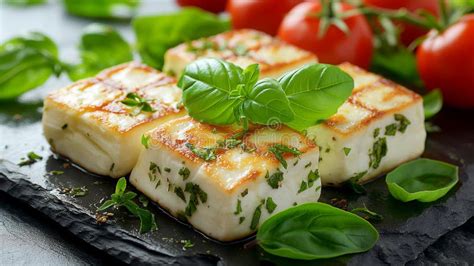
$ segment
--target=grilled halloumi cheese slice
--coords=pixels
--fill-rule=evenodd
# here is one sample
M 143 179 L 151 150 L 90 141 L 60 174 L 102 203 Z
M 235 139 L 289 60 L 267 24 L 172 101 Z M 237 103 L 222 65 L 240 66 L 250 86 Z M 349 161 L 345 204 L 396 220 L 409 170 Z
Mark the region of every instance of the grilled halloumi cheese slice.
M 285 127 L 276 129 L 265 127 L 254 128 L 243 134 L 237 128 L 227 127 L 217 127 L 200 123 L 186 116 L 168 122 L 146 134 L 149 138 L 146 149 L 141 152 L 138 162 L 131 174 L 130 181 L 136 188 L 180 219 L 185 219 L 197 229 L 209 236 L 222 241 L 234 240 L 250 235 L 268 217 L 294 205 L 306 202 L 316 202 L 320 195 L 320 180 L 318 172 L 318 148 L 313 141 L 294 131 Z M 282 152 L 280 161 L 271 151 L 276 145 L 282 145 L 287 148 L 297 149 L 299 154 Z
M 142 146 L 139 141 L 143 133 L 170 119 L 183 115 L 185 113 L 179 103 L 181 99 L 181 90 L 175 86 L 175 79 L 167 76 L 149 67 L 135 63 L 127 63 L 104 71 L 96 77 L 79 81 L 65 88 L 55 91 L 48 95 L 44 102 L 43 126 L 45 135 L 54 151 L 69 158 L 80 166 L 93 173 L 115 177 L 119 177 L 129 173 L 135 164 Z M 132 107 L 121 103 L 129 92 L 134 92 L 144 99 L 148 101 L 154 112 L 140 111 L 140 106 Z
M 392 169 L 404 162 L 414 159 L 423 153 L 426 136 L 424 125 L 424 118 L 422 97 L 407 89 L 383 78 L 346 63 L 339 67 L 352 76 L 355 83 L 355 87 L 351 96 L 339 109 L 337 113 L 321 124 L 312 127 L 307 130 L 307 136 L 315 141 L 320 147 L 320 158 L 319 167 L 323 185 L 336 185 L 349 180 L 363 183 Z
M 314 54 L 285 43 L 262 32 L 248 29 L 242 29 L 228 32 L 182 44 L 167 51 L 165 55 L 165 59 L 164 72 L 171 73 L 179 77 L 185 66 L 199 58 L 211 57 L 218 58 L 231 62 L 244 68 L 252 64 L 258 63 L 261 71 L 260 78 L 269 77 L 278 77 L 284 73 L 306 64 L 318 62 Z

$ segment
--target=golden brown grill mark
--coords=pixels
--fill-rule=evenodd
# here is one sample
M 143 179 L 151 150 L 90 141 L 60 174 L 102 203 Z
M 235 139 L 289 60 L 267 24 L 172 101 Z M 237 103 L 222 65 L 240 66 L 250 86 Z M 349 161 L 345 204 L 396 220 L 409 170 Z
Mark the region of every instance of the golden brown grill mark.
M 378 77 L 377 81 L 354 88 L 353 93 L 347 101 L 349 103 L 357 108 L 363 109 L 369 113 L 367 117 L 351 127 L 346 131 L 340 130 L 337 126 L 348 121 L 348 120 L 343 114 L 336 114 L 329 118 L 323 125 L 341 135 L 349 135 L 368 126 L 374 121 L 386 115 L 396 113 L 421 100 L 421 96 L 412 91 L 405 88 L 404 87 L 384 78 L 377 76 Z M 385 110 L 380 110 L 370 106 L 365 103 L 359 98 L 361 95 L 365 95 L 377 90 L 382 87 L 389 88 L 389 92 L 383 95 L 382 100 L 383 102 L 387 103 L 399 96 L 407 97 L 407 100 L 392 108 Z M 345 71 L 354 78 L 359 75 L 365 75 L 372 74 L 360 68 L 347 63 L 340 64 L 341 69 Z

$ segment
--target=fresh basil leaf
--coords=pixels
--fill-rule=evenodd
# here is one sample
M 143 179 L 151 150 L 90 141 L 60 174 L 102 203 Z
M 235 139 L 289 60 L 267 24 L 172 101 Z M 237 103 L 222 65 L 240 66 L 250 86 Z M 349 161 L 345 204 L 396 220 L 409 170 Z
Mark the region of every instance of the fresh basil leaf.
M 117 18 L 121 19 L 130 18 L 134 15 L 138 6 L 140 2 L 139 0 L 74 0 L 64 0 L 65 7 L 68 13 L 78 16 L 96 18 Z
M 121 177 L 118 181 L 116 185 L 115 194 L 122 196 L 123 195 L 126 188 L 127 184 L 125 177 Z
M 385 49 L 382 48 L 375 51 L 372 61 L 371 70 L 382 75 L 393 79 L 396 81 L 418 85 L 422 83 L 418 74 L 415 55 L 405 47 L 397 47 L 393 48 Z
M 452 189 L 459 180 L 457 166 L 442 162 L 428 159 L 418 159 L 401 165 L 387 175 L 386 182 L 389 190 L 393 197 L 404 202 L 416 200 L 423 202 L 432 202 L 444 196 L 448 191 Z
M 140 227 L 139 232 L 141 233 L 145 233 L 153 230 L 156 229 L 156 224 L 154 214 L 153 214 L 149 211 L 145 209 L 140 208 L 135 202 L 131 201 L 125 201 L 123 205 L 126 207 L 129 212 L 140 219 Z
M 23 93 L 39 86 L 46 82 L 54 71 L 56 65 L 56 61 L 39 50 L 28 48 L 23 49 L 9 50 L 8 51 L 0 52 L 0 100 L 4 100 L 13 99 L 19 96 Z
M 430 92 L 424 96 L 423 97 L 423 103 L 425 119 L 428 119 L 432 117 L 438 113 L 442 108 L 443 104 L 443 98 L 440 90 L 437 89 Z
M 58 58 L 58 49 L 54 41 L 47 36 L 41 33 L 37 32 L 31 32 L 21 36 L 15 37 L 4 42 L 0 47 L 0 52 L 13 50 L 30 48 L 38 50 L 54 58 Z
M 372 248 L 375 244 L 379 236 L 377 230 L 367 221 L 356 215 L 322 203 L 307 203 L 288 209 L 273 216 L 268 219 L 261 225 L 257 234 L 257 240 L 260 246 L 267 252 L 273 255 L 295 259 L 308 260 L 336 257 L 342 255 L 363 252 Z
M 368 209 L 368 208 L 364 206 L 365 207 L 356 208 L 351 210 L 352 213 L 359 215 L 363 218 L 369 221 L 377 222 L 381 222 L 382 221 L 384 217 L 381 215 Z
M 217 16 L 211 13 L 206 12 L 196 8 L 185 8 L 176 13 L 154 16 L 148 16 L 138 17 L 133 20 L 133 26 L 137 40 L 138 51 L 144 63 L 159 69 L 163 68 L 164 59 L 164 55 L 167 50 L 181 43 L 217 34 L 226 31 L 230 29 L 230 23 L 221 19 Z
M 243 72 L 244 77 L 244 81 L 246 85 L 247 92 L 249 92 L 257 82 L 259 79 L 260 70 L 259 69 L 259 65 L 257 64 L 252 64 L 245 68 Z
M 266 78 L 259 81 L 253 87 L 243 103 L 242 109 L 244 116 L 254 123 L 266 125 L 279 124 L 293 120 L 294 116 L 288 100 L 280 84 L 275 79 Z
M 231 124 L 237 121 L 235 114 L 235 109 L 241 104 L 242 100 L 238 97 L 233 96 L 233 93 L 239 84 L 243 84 L 244 80 L 243 71 L 239 66 L 217 59 L 208 58 L 195 61 L 191 64 L 187 65 L 177 85 L 183 89 L 183 103 L 189 113 L 190 116 L 200 121 L 218 125 Z
M 113 200 L 107 200 L 96 210 L 99 211 L 103 211 L 115 205 L 117 203 Z
M 45 0 L 1 0 L 0 3 L 5 2 L 6 4 L 13 5 L 23 6 L 32 5 L 43 4 L 47 1 Z
M 286 124 L 292 128 L 301 131 L 309 127 L 314 125 L 320 121 L 328 118 L 337 112 L 338 108 L 344 103 L 351 94 L 354 84 L 353 78 L 336 66 L 321 64 L 310 64 L 287 73 L 280 78 L 279 81 L 289 100 L 291 108 L 294 113 L 294 119 Z
M 57 58 L 58 51 L 54 42 L 48 37 L 42 34 L 33 32 L 23 36 L 13 38 L 0 45 L 0 100 L 4 100 L 13 99 L 19 96 L 23 93 L 41 85 L 48 80 L 52 73 L 59 75 L 61 66 Z
M 132 51 L 129 45 L 113 27 L 101 24 L 91 24 L 85 28 L 83 35 L 81 37 L 81 41 L 79 46 L 80 50 L 80 54 L 82 62 L 79 64 L 68 68 L 68 75 L 72 80 L 76 80 L 96 75 L 97 73 L 106 68 L 122 63 L 130 61 L 133 59 Z

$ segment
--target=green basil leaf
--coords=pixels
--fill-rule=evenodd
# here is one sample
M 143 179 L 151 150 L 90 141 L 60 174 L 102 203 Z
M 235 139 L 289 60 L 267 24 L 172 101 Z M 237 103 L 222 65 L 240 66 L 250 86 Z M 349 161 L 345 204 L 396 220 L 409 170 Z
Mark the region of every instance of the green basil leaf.
M 58 49 L 55 43 L 47 36 L 41 33 L 37 32 L 30 32 L 23 36 L 15 37 L 4 42 L 0 47 L 0 52 L 13 50 L 30 48 L 38 50 L 54 58 L 58 58 Z
M 243 71 L 239 66 L 217 59 L 208 58 L 195 61 L 191 64 L 187 65 L 177 85 L 183 89 L 183 103 L 189 113 L 190 116 L 200 121 L 218 125 L 231 124 L 237 121 L 234 110 L 241 104 L 242 100 L 238 97 L 231 96 L 239 84 L 243 84 L 244 80 Z
M 371 70 L 384 76 L 391 78 L 396 81 L 414 84 L 417 85 L 422 83 L 418 74 L 415 55 L 411 51 L 404 47 L 398 47 L 392 48 L 384 47 L 377 50 L 374 54 L 372 61 Z
M 128 200 L 129 201 L 125 201 L 123 205 L 126 207 L 129 212 L 140 219 L 140 227 L 139 232 L 141 233 L 145 233 L 150 231 L 156 228 L 156 224 L 154 214 L 153 214 L 149 211 L 145 209 L 141 209 L 135 202 Z
M 123 195 L 127 185 L 127 181 L 126 181 L 125 177 L 121 177 L 118 181 L 116 185 L 115 194 L 120 195 L 120 196 Z
M 245 84 L 246 84 L 247 92 L 251 92 L 250 91 L 257 82 L 258 81 L 260 72 L 258 64 L 252 64 L 245 68 L 243 72 Z
M 102 211 L 107 209 L 115 205 L 117 203 L 113 200 L 107 200 L 96 210 L 98 211 Z
M 401 165 L 387 175 L 386 182 L 389 190 L 393 197 L 404 202 L 416 200 L 423 202 L 432 202 L 444 196 L 450 190 L 454 187 L 459 180 L 458 173 L 458 167 L 450 164 L 434 160 L 426 159 L 418 159 Z
M 344 103 L 351 94 L 354 84 L 354 80 L 348 74 L 341 70 L 336 66 L 321 64 L 310 64 L 287 73 L 280 78 L 279 81 L 289 100 L 291 108 L 295 114 L 294 119 L 286 124 L 292 128 L 301 131 L 309 127 L 314 125 L 320 121 L 328 118 L 337 112 L 338 108 Z
M 6 51 L 0 52 L 0 100 L 4 100 L 13 99 L 19 96 L 23 93 L 41 85 L 46 82 L 54 71 L 57 62 L 49 56 L 38 50 L 30 48 L 25 48 L 23 49 L 8 50 Z
M 242 109 L 244 116 L 254 123 L 266 125 L 284 123 L 293 120 L 294 116 L 288 100 L 280 84 L 275 79 L 266 78 L 259 81 L 253 87 L 243 103 Z
M 24 6 L 33 5 L 43 4 L 47 1 L 45 0 L 1 0 L 0 3 L 4 3 L 3 2 L 10 5 Z
M 442 108 L 443 104 L 443 98 L 440 90 L 437 89 L 430 92 L 424 96 L 423 97 L 423 102 L 425 119 L 428 119 L 432 117 L 438 113 Z
M 68 75 L 72 80 L 76 80 L 96 75 L 97 73 L 106 68 L 122 63 L 130 61 L 133 59 L 132 51 L 129 45 L 113 27 L 100 24 L 91 24 L 85 28 L 84 32 L 81 38 L 80 49 L 80 54 L 82 62 L 80 64 L 73 66 L 68 69 Z
M 131 18 L 135 13 L 138 6 L 140 2 L 139 0 L 79 0 L 64 0 L 65 7 L 68 13 L 78 16 L 88 17 L 95 18 Z
M 163 67 L 164 59 L 164 55 L 167 50 L 181 43 L 217 34 L 226 31 L 230 29 L 230 23 L 221 19 L 217 16 L 211 13 L 206 12 L 196 8 L 185 8 L 176 13 L 154 16 L 146 16 L 138 17 L 133 20 L 133 26 L 137 41 L 138 50 L 143 62 L 153 67 L 160 69 Z
M 267 252 L 274 255 L 295 259 L 307 260 L 336 257 L 341 255 L 362 252 L 369 250 L 374 246 L 379 236 L 377 230 L 367 221 L 356 215 L 322 203 L 307 203 L 288 209 L 273 216 L 268 219 L 261 225 L 257 234 L 257 240 L 260 246 Z

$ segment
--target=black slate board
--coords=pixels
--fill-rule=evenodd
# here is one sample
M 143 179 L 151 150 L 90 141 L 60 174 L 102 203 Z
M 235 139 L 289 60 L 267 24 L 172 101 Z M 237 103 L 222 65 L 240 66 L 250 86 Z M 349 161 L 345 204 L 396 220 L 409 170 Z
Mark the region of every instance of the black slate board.
M 255 246 L 245 247 L 245 243 L 252 240 L 229 244 L 218 243 L 206 238 L 188 226 L 178 222 L 155 206 L 149 207 L 156 213 L 159 231 L 142 235 L 138 234 L 138 221 L 122 211 L 115 211 L 116 215 L 110 223 L 102 225 L 97 224 L 94 217 L 95 210 L 100 203 L 113 192 L 115 181 L 109 178 L 90 175 L 73 167 L 63 168 L 64 161 L 53 155 L 42 135 L 40 120 L 41 114 L 38 104 L 5 103 L 0 106 L 0 159 L 0 190 L 28 204 L 37 209 L 80 238 L 97 248 L 127 263 L 160 264 L 214 265 L 221 263 L 228 265 L 257 265 L 264 261 L 279 264 L 314 264 L 314 261 L 306 262 L 289 261 L 267 255 Z M 348 199 L 352 208 L 364 205 L 386 217 L 381 223 L 375 225 L 380 233 L 380 240 L 372 250 L 366 253 L 329 260 L 320 261 L 325 264 L 402 264 L 413 260 L 429 246 L 446 233 L 462 225 L 474 215 L 474 142 L 474 124 L 468 122 L 474 113 L 446 110 L 438 116 L 434 122 L 442 128 L 442 132 L 429 135 L 425 156 L 450 162 L 460 166 L 460 184 L 443 198 L 433 203 L 401 203 L 392 198 L 387 191 L 383 177 L 367 185 L 368 195 L 358 196 L 342 189 L 323 189 L 322 201 L 328 201 L 335 197 Z M 84 197 L 73 198 L 59 193 L 60 188 L 86 186 L 90 192 Z M 34 151 L 45 158 L 30 166 L 20 167 L 16 165 L 29 151 Z M 181 240 L 191 240 L 196 246 L 187 250 L 183 250 Z M 64 170 L 64 175 L 47 175 L 51 170 Z M 14 115 L 21 113 L 21 119 Z

